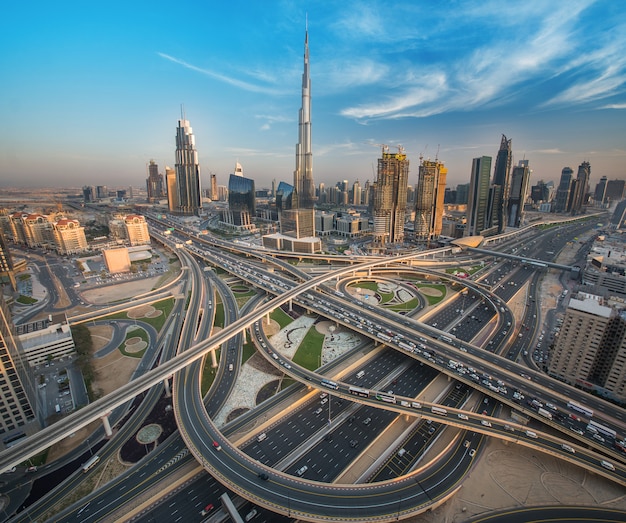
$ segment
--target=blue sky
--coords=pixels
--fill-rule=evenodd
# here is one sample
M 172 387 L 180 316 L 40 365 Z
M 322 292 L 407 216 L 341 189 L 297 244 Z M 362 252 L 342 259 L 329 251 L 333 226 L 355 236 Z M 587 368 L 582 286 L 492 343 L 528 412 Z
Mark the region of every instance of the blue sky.
M 514 162 L 526 157 L 533 170 L 531 184 L 540 179 L 558 181 L 563 166 L 575 168 L 585 159 L 592 163 L 592 188 L 601 176 L 626 179 L 626 3 L 619 1 L 371 1 L 201 1 L 51 2 L 35 1 L 5 3 L 0 24 L 0 186 L 145 185 L 147 161 L 154 159 L 161 169 L 174 164 L 175 130 L 182 103 L 195 133 L 204 187 L 213 171 L 224 185 L 237 160 L 258 186 L 268 186 L 272 179 L 292 181 L 295 159 L 305 23 L 308 14 L 312 91 L 313 169 L 315 183 L 372 179 L 380 147 L 374 144 L 402 145 L 411 161 L 410 183 L 416 183 L 420 154 L 446 162 L 449 186 L 468 182 L 472 158 L 483 155 L 495 156 L 503 133 L 513 140 Z

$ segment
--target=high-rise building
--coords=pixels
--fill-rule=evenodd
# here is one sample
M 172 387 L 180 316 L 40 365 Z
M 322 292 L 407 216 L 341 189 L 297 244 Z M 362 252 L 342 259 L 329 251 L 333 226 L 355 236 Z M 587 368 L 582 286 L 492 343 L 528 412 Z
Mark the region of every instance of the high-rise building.
M 624 313 L 608 305 L 598 296 L 580 292 L 571 298 L 563 320 L 560 333 L 550 354 L 548 365 L 549 374 L 565 382 L 588 389 L 599 387 L 620 401 L 626 400 L 626 318 Z
M 404 224 L 406 208 L 409 162 L 401 146 L 398 153 L 389 153 L 388 146 L 383 146 L 381 158 L 378 159 L 378 165 L 377 176 L 374 193 L 373 217 L 374 225 L 374 241 L 379 245 L 399 243 L 404 242 Z
M 606 193 L 606 201 L 610 203 L 616 202 L 623 201 L 626 190 L 626 180 L 614 179 L 616 180 L 610 180 L 607 182 Z
M 53 223 L 53 232 L 55 240 L 55 244 L 57 252 L 62 255 L 70 255 L 80 253 L 86 251 L 88 247 L 84 229 L 77 220 L 73 219 L 62 218 Z
M 216 174 L 212 173 L 211 172 L 210 179 L 210 198 L 213 202 L 218 200 L 218 188 Z
M 199 215 L 201 208 L 201 198 L 200 175 L 198 159 L 198 155 L 195 147 L 195 138 L 189 121 L 183 118 L 178 121 L 176 140 L 176 162 L 175 166 L 176 174 L 176 182 L 178 198 L 178 204 L 175 211 L 176 214 L 190 216 Z
M 169 212 L 173 214 L 176 213 L 179 205 L 178 202 L 178 191 L 177 186 L 176 171 L 168 166 L 165 167 L 166 175 L 166 180 L 168 203 L 168 208 Z
M 34 375 L 22 349 L 7 306 L 0 292 L 0 359 L 2 363 L 0 367 L 0 434 L 15 433 L 16 429 L 24 426 L 36 420 L 37 404 L 37 396 Z
M 545 202 L 549 201 L 550 193 L 548 185 L 542 180 L 538 180 L 537 185 L 531 187 L 531 193 L 530 197 L 534 204 L 537 204 L 541 202 Z
M 606 192 L 607 182 L 608 181 L 606 176 L 602 176 L 600 180 L 597 184 L 594 193 L 594 200 L 596 205 L 600 206 L 604 205 Z
M 459 204 L 468 204 L 468 197 L 470 186 L 469 182 L 465 184 L 458 184 L 456 188 L 456 198 L 454 203 Z
M 151 243 L 148 226 L 144 216 L 132 214 L 126 216 L 124 220 L 125 230 L 126 228 L 126 234 L 131 246 L 149 244 Z
M 587 202 L 587 197 L 589 189 L 589 183 L 591 171 L 590 163 L 584 160 L 579 167 L 574 187 L 574 192 L 572 196 L 571 213 L 576 215 L 584 212 L 584 206 Z
M 3 231 L 0 229 L 0 293 L 1 291 L 1 285 L 6 281 L 8 281 L 14 291 L 18 290 L 15 277 L 13 260 L 6 241 Z
M 83 194 L 83 199 L 84 203 L 91 203 L 95 201 L 96 197 L 96 191 L 94 186 L 83 186 L 82 190 Z
M 555 212 L 562 213 L 566 213 L 570 211 L 571 207 L 571 194 L 573 174 L 573 170 L 569 167 L 563 167 L 560 180 L 556 195 Z
M 488 222 L 489 212 L 489 197 L 490 193 L 489 180 L 490 175 L 492 158 L 487 156 L 478 157 L 473 159 L 468 200 L 467 221 L 465 235 L 470 236 L 480 235 L 485 230 L 491 228 L 491 223 Z
M 361 205 L 362 195 L 362 191 L 360 183 L 358 179 L 354 182 L 352 189 L 352 205 Z
M 236 164 L 239 169 L 235 168 L 235 173 L 230 175 L 228 190 L 228 197 L 229 209 L 222 212 L 222 221 L 227 224 L 236 227 L 251 229 L 254 227 L 252 220 L 256 212 L 255 184 L 253 179 L 246 178 L 241 174 L 237 174 L 238 172 L 242 173 L 241 164 Z
M 528 164 L 528 160 L 520 160 L 517 166 L 513 168 L 511 175 L 510 191 L 508 200 L 507 217 L 507 226 L 512 227 L 520 227 L 523 219 L 523 215 L 524 205 L 526 198 L 530 176 L 530 170 Z
M 147 198 L 150 203 L 156 203 L 164 196 L 163 183 L 163 175 L 158 172 L 158 166 L 154 160 L 150 160 L 148 167 L 148 177 L 146 180 Z
M 420 163 L 417 187 L 415 194 L 415 215 L 414 228 L 415 240 L 419 242 L 427 242 L 438 239 L 441 234 L 445 192 L 447 169 L 441 162 L 437 161 L 424 160 Z
M 308 28 L 305 32 L 304 63 L 304 69 L 302 77 L 302 105 L 299 112 L 299 138 L 296 148 L 296 167 L 294 173 L 294 198 L 293 207 L 308 209 L 313 208 L 315 199 L 315 187 L 313 182 L 312 161 L 311 113 L 311 85 L 309 64 Z
M 502 135 L 500 147 L 496 157 L 493 180 L 494 191 L 492 215 L 492 225 L 498 227 L 498 233 L 504 232 L 506 225 L 506 220 L 508 204 L 509 190 L 509 179 L 512 161 L 512 140 Z

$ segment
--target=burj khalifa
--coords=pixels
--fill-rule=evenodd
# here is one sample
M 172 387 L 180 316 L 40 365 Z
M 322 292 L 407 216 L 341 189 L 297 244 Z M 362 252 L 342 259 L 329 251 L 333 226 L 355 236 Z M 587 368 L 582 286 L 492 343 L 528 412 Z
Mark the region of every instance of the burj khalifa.
M 302 78 L 302 104 L 299 114 L 299 140 L 296 146 L 296 167 L 294 173 L 294 191 L 293 208 L 309 209 L 313 209 L 315 198 L 315 189 L 313 181 L 312 168 L 311 118 L 311 85 L 309 65 L 308 27 L 305 33 L 304 68 Z

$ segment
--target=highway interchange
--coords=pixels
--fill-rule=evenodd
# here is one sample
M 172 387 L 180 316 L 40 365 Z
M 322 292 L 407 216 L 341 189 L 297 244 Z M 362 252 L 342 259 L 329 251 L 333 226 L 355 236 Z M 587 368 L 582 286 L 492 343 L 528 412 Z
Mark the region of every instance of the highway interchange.
M 307 519 L 336 519 L 338 512 L 349 510 L 355 520 L 387 520 L 412 514 L 449 494 L 467 471 L 473 458 L 461 437 L 453 453 L 428 469 L 400 477 L 378 475 L 375 485 L 334 485 L 330 497 L 328 485 L 367 443 L 369 434 L 373 439 L 398 412 L 408 413 L 421 420 L 413 446 L 405 444 L 410 454 L 417 455 L 424 450 L 424 436 L 432 436 L 426 420 L 492 435 L 538 448 L 577 462 L 624 484 L 624 471 L 617 452 L 570 430 L 578 426 L 568 418 L 566 424 L 554 422 L 552 426 L 581 441 L 574 456 L 562 449 L 562 439 L 537 430 L 538 438 L 527 437 L 523 427 L 461 409 L 472 388 L 497 398 L 489 407 L 491 415 L 497 402 L 505 403 L 537 419 L 537 412 L 513 396 L 516 391 L 542 399 L 547 393 L 559 412 L 567 412 L 566 399 L 576 397 L 586 404 L 591 404 L 580 392 L 514 363 L 522 346 L 513 336 L 514 319 L 506 304 L 518 286 L 535 273 L 528 265 L 518 264 L 515 271 L 510 261 L 499 268 L 508 275 L 506 283 L 496 288 L 494 294 L 468 281 L 456 281 L 457 285 L 470 289 L 466 295 L 460 294 L 456 301 L 420 322 L 350 300 L 344 287 L 353 280 L 338 281 L 331 289 L 317 283 L 305 291 L 293 293 L 293 299 L 306 309 L 325 315 L 399 351 L 388 354 L 403 357 L 404 364 L 392 363 L 391 368 L 403 370 L 394 379 L 394 403 L 376 401 L 374 391 L 388 391 L 384 372 L 378 374 L 374 361 L 367 364 L 365 377 L 359 380 L 355 373 L 338 376 L 336 389 L 328 390 L 341 404 L 332 406 L 334 417 L 333 439 L 329 442 L 323 416 L 316 414 L 318 402 L 299 408 L 292 423 L 303 424 L 297 420 L 317 420 L 301 438 L 310 442 L 311 435 L 317 435 L 311 450 L 280 467 L 281 456 L 270 453 L 287 445 L 298 446 L 288 425 L 282 443 L 272 431 L 267 431 L 263 442 L 253 438 L 238 450 L 213 426 L 199 393 L 200 359 L 175 375 L 174 403 L 182 435 L 193 454 L 218 479 L 246 498 L 278 512 Z M 264 270 L 261 266 L 203 244 L 187 246 L 191 252 L 272 293 L 280 294 L 299 286 L 292 278 Z M 458 386 L 451 389 L 457 398 L 440 397 L 437 402 L 447 407 L 445 418 L 432 414 L 432 403 L 423 402 L 416 409 L 414 400 L 422 385 L 439 372 L 444 372 L 458 381 Z M 271 362 L 296 379 L 323 390 L 322 381 L 325 377 L 287 363 L 270 345 L 255 319 L 255 341 Z M 197 347 L 211 329 L 204 321 L 181 335 L 180 350 Z M 187 318 L 203 317 L 211 307 L 209 299 L 203 296 L 191 300 Z M 591 444 L 611 457 L 618 467 L 614 474 L 600 467 L 597 453 L 585 449 Z M 331 466 L 307 466 L 302 479 L 295 473 L 308 463 L 327 463 L 329 445 L 344 460 Z M 470 343 L 488 323 L 492 329 L 488 352 Z M 222 373 L 229 364 L 238 365 L 236 342 L 226 352 L 228 360 L 218 368 Z M 597 399 L 594 407 L 618 418 L 622 413 Z M 349 392 L 351 383 L 372 392 L 365 397 L 356 397 Z M 452 328 L 455 338 L 449 344 L 439 338 L 446 335 L 443 326 Z M 226 388 L 222 394 L 226 396 L 232 388 L 232 380 L 220 379 Z M 491 390 L 499 381 L 506 384 L 506 393 Z M 538 313 L 529 306 L 524 325 L 535 325 L 527 318 Z M 435 277 L 442 274 L 419 268 L 419 274 Z M 422 334 L 424 342 L 407 344 L 417 333 Z M 195 272 L 196 283 L 191 288 L 204 289 L 199 283 L 200 275 Z M 480 435 L 473 435 L 470 443 L 474 448 Z M 416 269 L 391 267 L 387 270 L 410 271 Z M 220 452 L 212 445 L 215 440 L 222 446 Z M 363 420 L 373 419 L 363 431 Z M 450 359 L 459 365 L 454 369 L 449 366 Z M 380 407 L 389 410 L 388 414 L 381 414 Z M 511 340 L 520 346 L 512 350 Z M 352 279 L 360 277 L 354 269 Z M 495 353 L 507 351 L 503 358 Z M 498 276 L 486 273 L 485 279 Z

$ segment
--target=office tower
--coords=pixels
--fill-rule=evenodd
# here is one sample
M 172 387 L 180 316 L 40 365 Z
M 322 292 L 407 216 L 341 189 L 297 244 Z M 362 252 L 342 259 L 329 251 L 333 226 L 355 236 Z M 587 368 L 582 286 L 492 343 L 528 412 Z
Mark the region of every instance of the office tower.
M 626 318 L 622 312 L 604 303 L 602 297 L 580 292 L 570 299 L 559 335 L 550 354 L 548 365 L 549 374 L 568 383 L 586 388 L 600 387 L 615 399 L 622 401 L 626 400 Z
M 531 187 L 531 193 L 530 197 L 533 203 L 536 204 L 549 201 L 550 192 L 547 184 L 543 180 L 539 180 L 536 185 Z
M 608 181 L 606 176 L 602 176 L 600 180 L 596 186 L 594 193 L 594 200 L 596 205 L 600 206 L 604 205 L 606 192 L 607 182 Z
M 280 216 L 280 231 L 283 235 L 298 239 L 311 238 L 315 236 L 315 211 L 312 207 L 311 209 L 295 209 L 283 210 Z
M 211 172 L 210 179 L 210 194 L 209 196 L 212 201 L 217 201 L 218 199 L 218 188 L 216 174 L 212 173 Z
M 132 214 L 126 216 L 124 219 L 124 225 L 126 230 L 126 234 L 131 246 L 149 244 L 151 243 L 148 226 L 144 216 Z
M 148 167 L 148 176 L 146 180 L 147 196 L 148 202 L 153 203 L 157 203 L 164 196 L 163 185 L 163 175 L 158 172 L 158 166 L 154 160 L 150 160 Z
M 438 239 L 441 234 L 446 184 L 447 168 L 439 161 L 424 160 L 420 163 L 415 201 L 415 213 L 414 230 L 415 240 L 419 242 L 427 242 Z
M 489 229 L 492 225 L 488 223 L 489 209 L 489 197 L 490 193 L 489 180 L 492 157 L 482 156 L 473 160 L 468 198 L 467 221 L 465 236 L 469 236 L 480 235 L 484 230 Z
M 95 201 L 95 187 L 93 186 L 83 186 L 82 190 L 83 194 L 83 199 L 84 203 L 91 203 Z
M 236 162 L 234 173 L 235 176 L 243 177 L 243 170 L 242 165 L 238 162 Z
M 573 185 L 573 193 L 571 201 L 571 213 L 575 215 L 580 214 L 584 212 L 584 207 L 587 202 L 587 198 L 591 168 L 589 162 L 585 161 L 579 166 L 576 179 Z
M 0 293 L 3 284 L 8 281 L 13 291 L 17 291 L 17 288 L 14 270 L 14 266 L 12 256 L 9 250 L 3 231 L 0 229 Z
M 523 212 L 530 176 L 530 170 L 528 164 L 528 160 L 521 160 L 513 169 L 511 175 L 510 191 L 508 200 L 507 215 L 507 226 L 512 227 L 520 227 L 523 220 Z
M 610 220 L 613 229 L 620 230 L 626 229 L 626 200 L 620 200 L 617 204 Z
M 302 104 L 299 114 L 299 140 L 296 146 L 296 167 L 294 173 L 294 196 L 293 207 L 306 209 L 313 208 L 315 197 L 315 189 L 313 181 L 312 164 L 311 112 L 311 84 L 309 68 L 308 28 L 305 32 L 304 69 L 302 77 Z
M 294 187 L 287 183 L 281 181 L 278 186 L 276 193 L 276 206 L 279 213 L 292 208 Z
M 376 184 L 374 195 L 373 219 L 374 223 L 374 241 L 380 245 L 399 243 L 404 241 L 404 222 L 406 210 L 406 204 L 409 164 L 403 150 L 400 146 L 398 153 L 388 153 L 388 146 L 383 146 L 381 158 L 378 159 L 378 166 Z
M 168 203 L 168 208 L 169 212 L 173 214 L 176 213 L 179 205 L 178 202 L 178 191 L 177 186 L 176 171 L 168 166 L 165 167 L 166 176 L 166 180 Z
M 64 218 L 53 223 L 53 232 L 55 240 L 55 244 L 57 252 L 62 255 L 68 255 L 77 254 L 86 251 L 88 247 L 84 229 L 77 220 Z
M 569 167 L 564 167 L 562 170 L 561 176 L 556 196 L 555 212 L 565 213 L 570 211 L 570 195 L 572 186 L 573 170 Z
M 108 190 L 107 186 L 96 186 L 96 195 L 98 199 L 108 198 Z
M 357 179 L 354 183 L 352 189 L 352 204 L 355 205 L 361 205 L 362 193 L 362 191 L 360 183 Z
M 175 213 L 188 216 L 199 215 L 201 208 L 201 199 L 200 176 L 198 156 L 195 146 L 195 138 L 189 121 L 182 116 L 178 123 L 176 138 L 176 162 L 175 166 L 176 174 L 176 180 L 178 199 L 178 204 Z
M 626 187 L 626 181 L 617 179 L 615 180 L 610 180 L 607 182 L 606 193 L 606 199 L 608 203 L 617 202 L 623 200 L 625 195 Z
M 456 198 L 454 203 L 461 205 L 468 203 L 468 199 L 470 184 L 466 183 L 467 184 L 458 184 L 456 188 Z
M 23 352 L 12 322 L 11 316 L 2 294 L 0 292 L 0 359 L 3 363 L 0 367 L 0 433 L 4 434 L 11 433 L 15 434 L 16 429 L 36 420 L 36 413 L 37 397 L 34 376 Z
M 369 179 L 365 181 L 365 184 L 362 193 L 362 204 L 369 207 L 370 197 L 371 185 Z
M 502 135 L 500 147 L 496 157 L 493 180 L 492 184 L 494 188 L 492 216 L 492 225 L 498 227 L 498 233 L 504 232 L 506 225 L 506 220 L 509 192 L 509 179 L 512 160 L 512 147 L 511 149 L 512 140 Z
M 247 229 L 253 228 L 252 220 L 256 213 L 256 206 L 255 185 L 254 180 L 244 177 L 236 172 L 243 172 L 241 168 L 240 164 L 236 164 L 239 169 L 235 168 L 235 173 L 230 175 L 229 179 L 228 194 L 229 209 L 223 212 L 222 222 L 235 227 L 241 227 Z
M 277 183 L 276 178 L 272 179 L 271 188 L 271 197 L 274 198 L 276 197 Z

